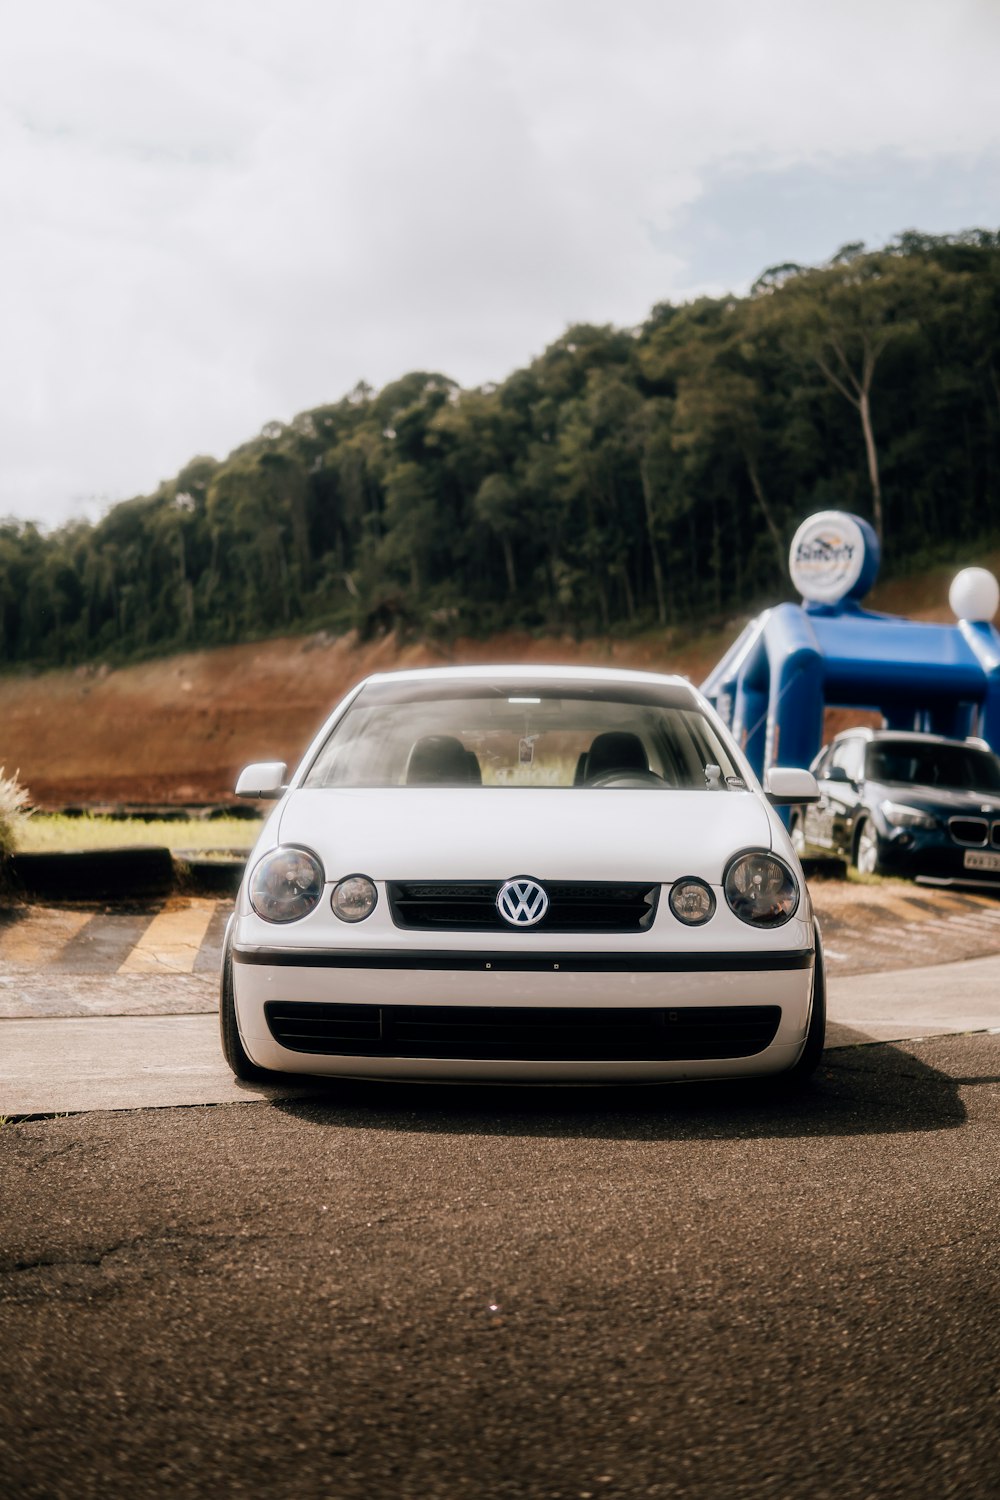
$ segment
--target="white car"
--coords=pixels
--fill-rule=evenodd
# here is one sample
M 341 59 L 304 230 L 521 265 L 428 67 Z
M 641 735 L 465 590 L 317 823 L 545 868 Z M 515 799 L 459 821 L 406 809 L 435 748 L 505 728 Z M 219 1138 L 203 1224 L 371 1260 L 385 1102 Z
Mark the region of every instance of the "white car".
M 226 937 L 220 995 L 224 1054 L 237 1077 L 256 1080 L 270 1072 L 374 1078 L 616 1082 L 811 1074 L 823 1050 L 825 1011 L 821 941 L 798 860 L 773 804 L 815 800 L 811 773 L 789 768 L 769 772 L 762 790 L 744 756 L 705 700 L 682 678 L 627 671 L 512 666 L 399 672 L 368 677 L 335 709 L 289 782 L 281 762 L 248 766 L 236 788 L 245 797 L 279 797 L 249 860 Z

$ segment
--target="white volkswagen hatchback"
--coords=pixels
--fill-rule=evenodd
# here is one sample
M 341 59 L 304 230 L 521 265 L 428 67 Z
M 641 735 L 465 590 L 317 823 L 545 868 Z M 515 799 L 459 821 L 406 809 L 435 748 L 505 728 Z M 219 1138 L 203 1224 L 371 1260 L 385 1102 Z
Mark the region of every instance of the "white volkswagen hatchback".
M 772 769 L 762 789 L 727 730 L 686 679 L 637 672 L 562 668 L 498 667 L 401 672 L 367 678 L 337 707 L 288 783 L 283 763 L 248 766 L 236 786 L 242 796 L 279 798 L 251 855 L 224 943 L 220 1026 L 225 1056 L 237 1077 L 257 1080 L 271 1071 L 358 1077 L 530 1081 L 685 1080 L 773 1074 L 804 1078 L 819 1063 L 826 1025 L 821 941 L 797 858 L 773 803 L 814 800 L 817 786 L 806 770 Z

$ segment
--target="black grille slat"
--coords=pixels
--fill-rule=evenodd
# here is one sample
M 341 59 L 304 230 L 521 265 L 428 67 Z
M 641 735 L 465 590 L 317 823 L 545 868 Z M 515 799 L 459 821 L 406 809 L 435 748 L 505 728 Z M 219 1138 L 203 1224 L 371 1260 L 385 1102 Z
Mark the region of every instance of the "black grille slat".
M 269 1027 L 276 1040 L 291 1050 L 320 1054 L 335 1052 L 356 1053 L 359 1049 L 366 1053 L 380 1048 L 382 1040 L 382 1022 L 379 1008 L 367 1005 L 305 1006 L 291 1006 L 281 1002 L 269 1002 L 265 1008 Z
M 654 918 L 660 886 L 628 882 L 541 882 L 550 902 L 545 917 L 529 929 L 533 932 L 635 932 L 647 930 Z M 389 908 L 396 926 L 412 930 L 516 931 L 500 917 L 495 902 L 503 881 L 490 882 L 438 882 L 396 881 L 388 883 Z
M 955 842 L 968 847 L 983 847 L 988 843 L 989 826 L 985 818 L 964 818 L 954 817 L 949 820 L 949 830 L 952 838 Z
M 777 1032 L 781 1011 L 777 1006 L 654 1008 L 427 1006 L 266 1002 L 265 1015 L 274 1039 L 289 1050 L 336 1056 L 370 1056 L 480 1060 L 544 1061 L 605 1060 L 659 1061 L 734 1058 L 754 1055 L 766 1049 Z

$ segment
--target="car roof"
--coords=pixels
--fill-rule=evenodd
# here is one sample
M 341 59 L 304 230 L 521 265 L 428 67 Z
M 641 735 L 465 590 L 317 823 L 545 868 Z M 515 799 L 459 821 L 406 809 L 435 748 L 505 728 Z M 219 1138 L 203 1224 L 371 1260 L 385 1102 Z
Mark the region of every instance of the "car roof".
M 833 737 L 832 744 L 847 738 L 862 738 L 867 741 L 876 742 L 886 740 L 911 742 L 915 744 L 927 744 L 958 745 L 986 749 L 990 748 L 986 742 L 976 737 L 962 738 L 945 736 L 921 731 L 900 731 L 888 729 L 874 729 L 868 726 L 858 726 L 841 731 Z
M 506 664 L 420 668 L 373 674 L 365 679 L 365 683 L 459 681 L 481 682 L 494 680 L 499 682 L 560 681 L 626 684 L 630 682 L 648 685 L 653 684 L 689 690 L 694 697 L 695 691 L 689 679 L 681 675 L 656 673 L 632 669 L 524 664 Z

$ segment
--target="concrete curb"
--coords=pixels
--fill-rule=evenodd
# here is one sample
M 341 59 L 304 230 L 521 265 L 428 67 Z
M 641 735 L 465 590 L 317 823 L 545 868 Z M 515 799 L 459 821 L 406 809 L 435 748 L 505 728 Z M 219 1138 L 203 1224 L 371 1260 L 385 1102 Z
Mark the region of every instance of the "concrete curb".
M 227 896 L 235 894 L 246 863 L 241 859 L 214 860 L 174 856 L 168 848 L 153 846 L 134 847 L 61 853 L 25 853 L 13 855 L 2 872 L 3 886 L 12 897 L 30 900 L 80 901 L 119 901 L 146 900 L 178 893 Z
M 181 893 L 195 895 L 229 897 L 236 895 L 246 864 L 246 858 L 217 859 L 198 858 L 186 853 L 174 855 L 176 887 Z

